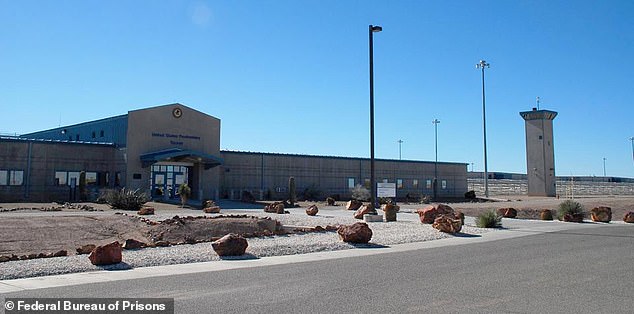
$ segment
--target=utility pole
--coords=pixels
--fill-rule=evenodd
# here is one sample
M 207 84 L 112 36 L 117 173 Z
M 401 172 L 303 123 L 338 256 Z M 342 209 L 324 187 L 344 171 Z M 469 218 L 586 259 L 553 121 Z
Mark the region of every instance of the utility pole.
M 485 197 L 489 198 L 488 181 L 487 152 L 486 133 L 486 120 L 485 97 L 485 68 L 489 68 L 491 66 L 485 60 L 481 60 L 476 66 L 477 69 L 481 69 L 482 76 L 482 99 L 483 121 L 484 157 L 484 174 L 485 192 Z

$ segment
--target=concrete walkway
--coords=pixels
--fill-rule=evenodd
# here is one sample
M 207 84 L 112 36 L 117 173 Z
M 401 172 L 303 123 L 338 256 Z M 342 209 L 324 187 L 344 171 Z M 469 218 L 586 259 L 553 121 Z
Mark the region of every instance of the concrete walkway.
M 593 223 L 589 222 L 581 224 L 552 221 L 546 221 L 503 219 L 504 228 L 484 234 L 478 237 L 460 236 L 438 240 L 395 245 L 383 248 L 363 248 L 347 250 L 322 252 L 285 256 L 266 257 L 257 259 L 216 261 L 200 263 L 146 267 L 127 270 L 113 271 L 100 271 L 0 281 L 0 293 L 6 293 L 27 290 L 122 280 L 195 273 L 254 267 L 306 262 L 378 254 L 382 254 L 468 244 L 492 241 L 500 241 L 517 237 L 569 230 L 582 230 L 590 228 L 621 226 L 627 225 L 622 222 L 615 222 L 608 224 Z M 473 217 L 467 217 L 467 224 L 473 224 Z

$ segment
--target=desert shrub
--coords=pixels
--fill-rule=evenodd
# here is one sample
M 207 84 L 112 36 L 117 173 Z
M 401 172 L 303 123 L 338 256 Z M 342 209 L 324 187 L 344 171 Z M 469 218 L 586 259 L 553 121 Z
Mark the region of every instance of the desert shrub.
M 568 214 L 573 215 L 580 214 L 584 214 L 584 210 L 582 205 L 579 203 L 575 201 L 571 200 L 567 200 L 559 204 L 557 212 L 558 216 L 559 219 L 562 220 L 564 215 Z
M 370 191 L 366 188 L 363 186 L 359 184 L 357 184 L 352 190 L 352 199 L 358 200 L 361 201 L 369 201 L 370 199 Z
M 146 193 L 143 192 L 138 189 L 132 190 L 123 188 L 120 190 L 106 190 L 104 197 L 106 201 L 112 208 L 126 210 L 138 211 L 149 199 Z
M 304 200 L 313 201 L 319 200 L 321 195 L 321 192 L 317 186 L 313 184 L 311 184 L 311 185 L 304 189 L 302 193 L 302 197 Z
M 502 216 L 500 216 L 493 210 L 489 210 L 478 215 L 476 219 L 476 226 L 482 228 L 494 228 L 501 227 L 502 225 Z
M 289 177 L 288 186 L 288 194 L 289 192 L 288 200 L 292 207 L 293 206 L 294 206 L 297 200 L 296 187 L 295 178 L 293 177 Z

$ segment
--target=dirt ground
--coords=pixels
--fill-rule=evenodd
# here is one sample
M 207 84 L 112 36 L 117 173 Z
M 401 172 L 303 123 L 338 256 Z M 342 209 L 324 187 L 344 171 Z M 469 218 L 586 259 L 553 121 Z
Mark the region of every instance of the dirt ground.
M 232 232 L 249 236 L 266 235 L 280 231 L 281 227 L 273 220 L 260 219 L 256 220 L 243 215 L 242 219 L 169 219 L 160 223 L 151 223 L 132 212 L 125 212 L 125 215 L 117 214 L 105 204 L 86 203 L 90 210 L 78 208 L 47 211 L 59 205 L 47 203 L 0 203 L 0 256 L 38 254 L 66 250 L 69 255 L 75 254 L 75 249 L 87 244 L 102 245 L 116 240 L 122 242 L 129 238 L 150 244 L 162 241 L 173 243 L 187 243 L 211 241 L 227 233 Z M 507 197 L 486 202 L 448 202 L 450 206 L 468 216 L 476 216 L 485 210 L 511 207 L 518 210 L 518 219 L 539 219 L 540 209 L 555 209 L 565 199 L 519 196 Z M 634 195 L 632 196 L 607 196 L 579 197 L 575 199 L 584 206 L 586 212 L 596 206 L 607 206 L 612 208 L 613 221 L 621 220 L 626 212 L 634 211 Z M 199 215 L 202 211 L 182 209 L 174 205 L 158 203 L 148 203 L 159 213 L 168 215 Z M 426 204 L 399 204 L 404 211 L 413 211 L 418 208 L 422 208 Z M 301 202 L 300 206 L 305 207 L 315 203 L 320 209 L 326 207 L 324 203 Z M 330 209 L 343 209 L 344 202 L 338 202 L 339 206 Z M 246 208 L 253 208 L 253 204 L 244 204 Z

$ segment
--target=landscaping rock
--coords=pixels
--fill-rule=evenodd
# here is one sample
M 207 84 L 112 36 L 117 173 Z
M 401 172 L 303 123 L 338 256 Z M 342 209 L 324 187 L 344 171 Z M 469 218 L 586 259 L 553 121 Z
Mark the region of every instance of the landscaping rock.
M 381 209 L 384 211 L 388 211 L 392 210 L 398 212 L 400 210 L 400 206 L 390 203 L 386 204 L 381 205 Z
M 86 244 L 88 245 L 83 245 L 83 246 L 76 249 L 77 254 L 79 255 L 86 254 L 90 254 L 96 247 L 96 245 L 92 244 Z
M 419 216 L 421 223 L 428 224 L 432 224 L 438 214 L 437 208 L 432 205 L 429 205 L 424 208 L 420 209 L 419 209 L 415 212 L 419 214 Z
M 133 239 L 128 239 L 123 243 L 122 248 L 128 250 L 134 249 L 138 249 L 142 248 L 146 246 L 146 244 L 140 241 Z
M 277 214 L 282 214 L 289 213 L 284 210 L 285 208 L 285 207 L 284 203 L 278 203 L 277 205 L 276 203 L 275 209 Z
M 210 206 L 203 208 L 203 212 L 206 213 L 220 213 L 221 208 L 219 206 L 213 205 L 215 206 Z
M 318 207 L 315 205 L 310 205 L 306 210 L 306 214 L 310 216 L 315 216 L 318 212 Z
M 154 208 L 150 207 L 143 207 L 136 213 L 139 215 L 154 215 Z
M 357 210 L 364 204 L 360 201 L 356 200 L 351 200 L 346 203 L 346 209 L 349 210 Z
M 65 250 L 61 250 L 51 254 L 51 257 L 58 257 L 67 256 L 68 254 L 69 253 Z
M 597 222 L 602 222 L 607 223 L 611 221 L 612 215 L 611 209 L 610 207 L 600 206 L 601 207 L 596 207 L 591 210 L 590 212 L 592 221 Z
M 463 224 L 460 218 L 453 215 L 439 215 L 435 220 L 432 227 L 442 232 L 449 233 L 456 233 L 460 232 Z
M 327 197 L 326 200 L 327 206 L 336 206 L 336 201 L 335 199 L 331 197 Z
M 365 222 L 358 222 L 351 225 L 345 225 L 338 228 L 337 231 L 342 241 L 350 243 L 368 243 L 372 236 L 372 231 Z
M 626 213 L 623 218 L 623 221 L 627 223 L 634 223 L 634 212 L 630 211 L 631 212 Z
M 472 200 L 476 199 L 476 195 L 475 191 L 471 190 L 467 192 L 464 195 L 465 199 Z
M 464 225 L 465 216 L 464 213 L 460 212 L 461 211 L 456 211 L 454 214 L 456 218 L 456 219 L 460 219 L 462 225 Z
M 372 212 L 371 207 L 368 205 L 362 205 L 354 214 L 354 218 L 357 219 L 363 219 L 363 215 L 368 214 Z
M 540 213 L 540 219 L 543 220 L 553 220 L 553 218 L 552 211 L 548 209 L 543 209 Z
M 264 211 L 270 213 L 284 213 L 284 203 L 282 202 L 275 202 L 265 206 Z
M 497 210 L 498 215 L 499 215 L 505 218 L 516 218 L 517 214 L 517 210 L 513 208 L 501 208 Z
M 392 204 L 384 204 L 383 206 L 382 204 L 382 209 L 384 212 L 385 220 L 388 222 L 397 220 L 397 213 L 400 209 L 400 207 L 396 205 Z
M 0 263 L 2 262 L 6 262 L 11 260 L 11 256 L 0 256 Z
M 247 240 L 241 236 L 231 233 L 211 243 L 214 250 L 219 256 L 239 256 L 244 254 L 248 245 Z
M 568 213 L 563 216 L 563 221 L 566 222 L 574 222 L 579 223 L 583 222 L 584 215 L 582 213 L 574 214 L 573 214 Z
M 120 263 L 122 260 L 122 249 L 120 244 L 117 240 L 111 243 L 103 246 L 98 246 L 92 251 L 88 257 L 93 265 L 107 265 Z

